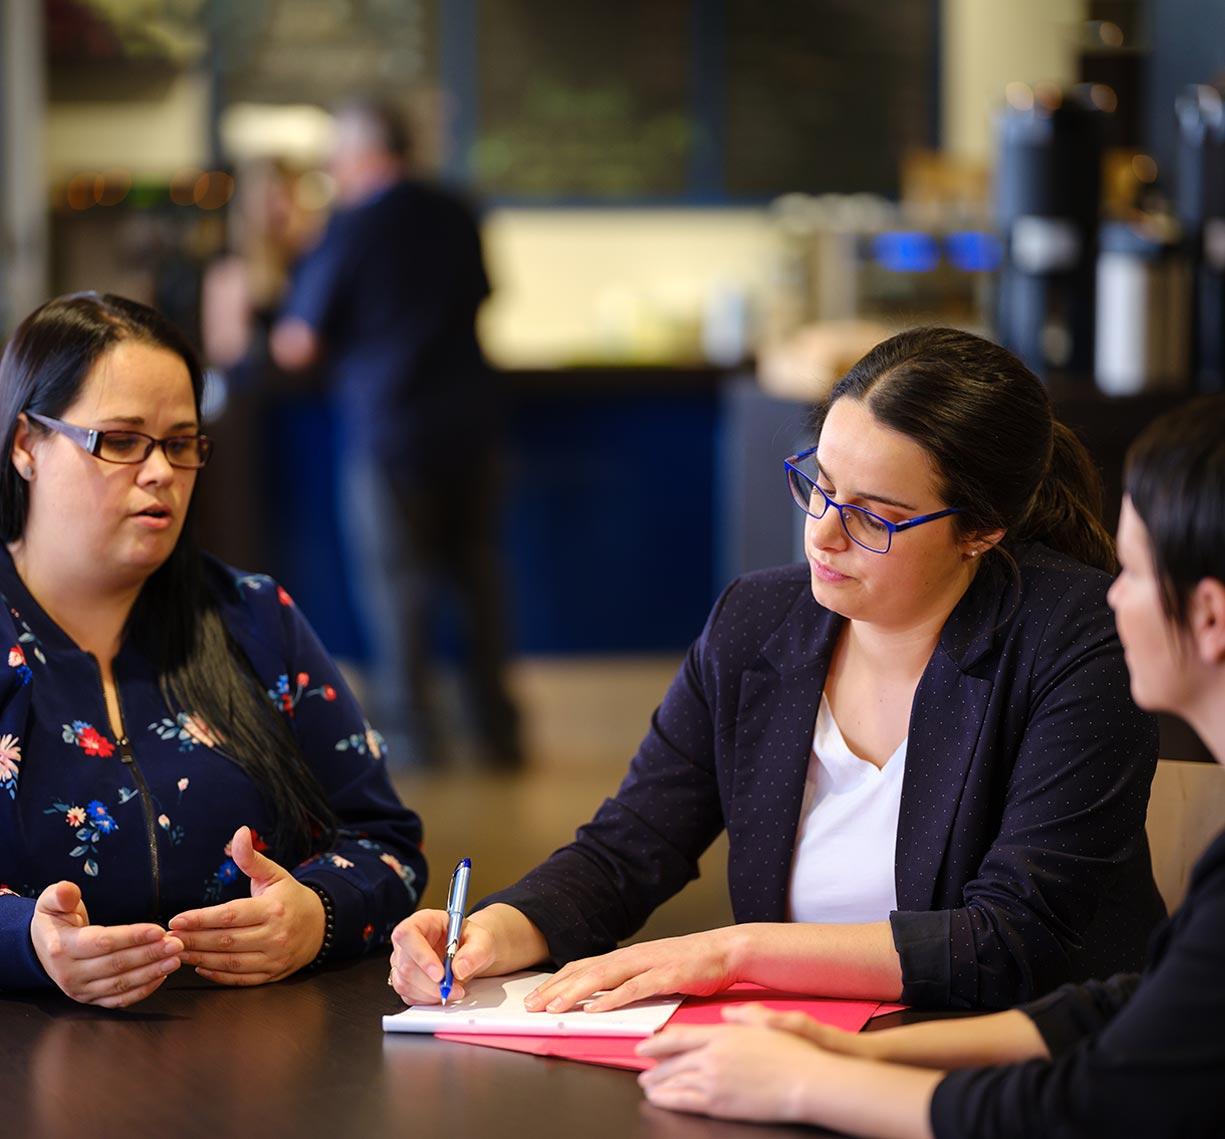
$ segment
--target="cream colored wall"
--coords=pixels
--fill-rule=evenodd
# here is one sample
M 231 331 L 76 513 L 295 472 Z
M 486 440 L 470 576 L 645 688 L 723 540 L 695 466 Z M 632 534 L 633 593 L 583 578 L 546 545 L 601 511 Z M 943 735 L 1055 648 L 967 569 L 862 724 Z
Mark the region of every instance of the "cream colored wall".
M 175 78 L 161 99 L 142 101 L 57 102 L 48 105 L 46 128 L 47 169 L 53 183 L 90 170 L 126 169 L 135 179 L 167 180 L 182 168 L 200 168 L 208 159 L 208 86 L 205 74 L 190 71 Z
M 765 210 L 502 209 L 490 214 L 486 229 L 487 252 L 496 291 L 481 317 L 487 349 L 499 363 L 531 366 L 580 361 L 690 360 L 700 357 L 699 331 L 707 309 L 739 290 L 759 310 L 774 268 L 773 238 Z M 943 0 L 943 134 L 949 149 L 961 156 L 988 160 L 991 148 L 991 116 L 1007 80 L 1073 79 L 1075 28 L 1085 15 L 1088 0 Z M 203 165 L 207 156 L 207 88 L 201 75 L 186 74 L 175 81 L 162 101 L 143 103 L 53 104 L 47 119 L 47 166 L 54 181 L 91 169 L 127 168 L 134 176 L 166 179 L 181 168 Z
M 945 148 L 960 157 L 989 160 L 992 147 L 992 115 L 1002 100 L 1004 85 L 1011 81 L 1072 83 L 1076 78 L 1075 50 L 1078 27 L 1087 18 L 1088 0 L 942 0 L 942 137 Z
M 652 210 L 634 209 L 521 210 L 501 209 L 489 214 L 485 227 L 486 254 L 495 292 L 482 313 L 482 334 L 486 349 L 499 364 L 514 365 L 607 361 L 638 362 L 697 359 L 700 355 L 699 332 L 707 305 L 718 305 L 730 290 L 742 290 L 751 304 L 764 290 L 770 270 L 773 235 L 764 210 Z

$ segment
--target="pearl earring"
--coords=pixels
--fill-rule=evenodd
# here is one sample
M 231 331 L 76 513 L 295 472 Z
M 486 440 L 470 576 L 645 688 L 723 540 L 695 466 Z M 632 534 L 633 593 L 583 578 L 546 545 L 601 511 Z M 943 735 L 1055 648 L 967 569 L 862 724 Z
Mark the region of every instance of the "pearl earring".
M 22 474 L 24 478 L 28 480 L 32 479 L 33 475 L 33 468 L 27 465 L 23 470 Z

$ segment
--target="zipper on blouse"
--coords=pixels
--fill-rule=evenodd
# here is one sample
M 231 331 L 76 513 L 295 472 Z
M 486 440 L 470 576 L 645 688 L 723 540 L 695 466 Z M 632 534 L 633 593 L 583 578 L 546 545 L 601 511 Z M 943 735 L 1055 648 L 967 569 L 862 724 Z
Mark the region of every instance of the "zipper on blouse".
M 152 897 L 148 920 L 156 922 L 160 920 L 160 859 L 157 842 L 157 835 L 152 796 L 142 771 L 136 760 L 130 741 L 126 734 L 127 717 L 124 712 L 120 690 L 116 680 L 116 701 L 123 733 L 117 740 L 122 762 L 131 770 L 138 789 L 145 825 L 150 861 Z M 91 653 L 85 653 L 94 664 L 103 698 L 103 708 L 108 709 L 101 669 L 95 656 Z M 113 732 L 115 725 L 109 725 Z
M 157 834 L 151 793 L 142 771 L 136 759 L 129 740 L 126 734 L 117 741 L 120 751 L 122 762 L 130 768 L 138 787 L 146 829 L 146 835 L 149 849 L 153 892 L 149 920 L 158 921 L 160 914 L 160 859 L 157 842 Z

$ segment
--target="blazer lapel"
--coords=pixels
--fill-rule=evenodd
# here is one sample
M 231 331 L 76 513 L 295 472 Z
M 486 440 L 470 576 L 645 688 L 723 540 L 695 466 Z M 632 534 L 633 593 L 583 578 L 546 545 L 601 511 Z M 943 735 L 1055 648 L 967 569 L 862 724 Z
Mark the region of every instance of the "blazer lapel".
M 727 820 L 730 843 L 729 885 L 736 922 L 783 920 L 786 912 L 786 895 L 818 704 L 841 619 L 816 605 L 810 597 L 801 598 L 786 619 L 764 644 L 759 661 L 741 674 L 735 736 L 734 774 Z
M 895 855 L 895 881 L 899 910 L 928 910 L 933 906 L 940 871 L 951 836 L 956 812 L 977 750 L 979 736 L 994 687 L 994 669 L 979 677 L 971 670 L 991 650 L 1012 591 L 1002 569 L 986 563 L 947 621 L 938 645 L 918 685 L 911 713 Z

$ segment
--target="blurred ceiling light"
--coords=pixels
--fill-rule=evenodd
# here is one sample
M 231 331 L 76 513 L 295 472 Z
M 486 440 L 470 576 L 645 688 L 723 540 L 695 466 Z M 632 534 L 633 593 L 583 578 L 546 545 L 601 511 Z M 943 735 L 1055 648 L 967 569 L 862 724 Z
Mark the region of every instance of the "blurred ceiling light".
M 220 208 L 230 202 L 236 186 L 233 177 L 222 171 L 213 171 L 200 174 L 193 187 L 192 196 L 193 203 L 202 209 L 211 210 Z
M 101 176 L 102 182 L 100 193 L 98 199 L 98 204 L 105 206 L 111 206 L 118 205 L 126 198 L 132 187 L 133 181 L 129 172 L 124 169 L 112 169 L 107 171 Z
M 1015 81 L 1007 84 L 1005 88 L 1005 99 L 1012 108 L 1019 110 L 1031 110 L 1034 104 L 1034 93 L 1028 84 Z
M 1107 85 L 1098 83 L 1090 87 L 1090 99 L 1095 107 L 1103 112 L 1112 113 L 1118 108 L 1118 98 L 1114 89 Z
M 1057 110 L 1063 103 L 1063 93 L 1058 85 L 1050 82 L 1035 83 L 1033 91 L 1035 100 L 1040 106 L 1049 111 Z
M 191 205 L 195 203 L 195 188 L 203 173 L 197 168 L 185 168 L 176 172 L 170 180 L 169 195 L 172 202 L 177 205 Z
M 1133 156 L 1131 160 L 1131 170 L 1137 180 L 1146 184 L 1151 184 L 1156 181 L 1158 172 L 1157 164 L 1151 156 L 1141 153 Z
M 69 181 L 66 191 L 66 200 L 71 209 L 80 211 L 88 209 L 96 203 L 95 190 L 95 175 L 91 173 L 87 174 L 77 174 Z
M 232 160 L 239 162 L 268 157 L 284 158 L 301 165 L 316 165 L 326 156 L 331 134 L 331 116 L 319 107 L 307 105 L 272 105 L 235 102 L 222 113 L 219 126 L 223 149 Z

